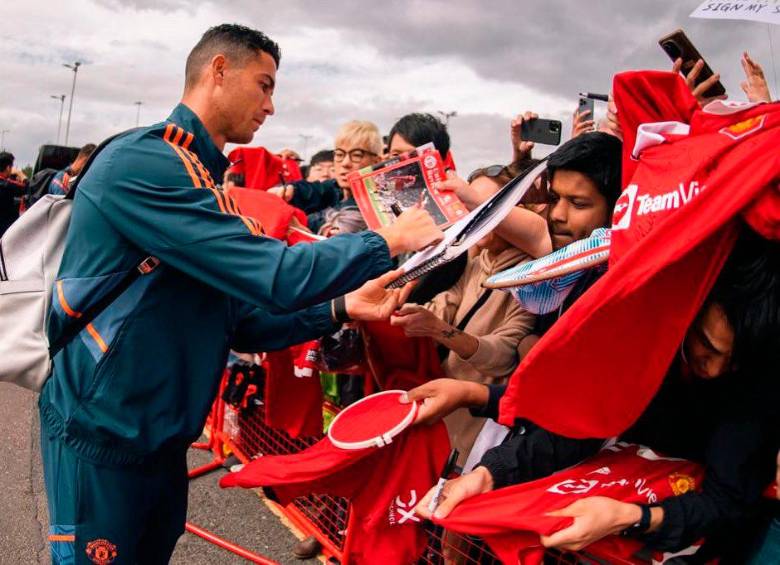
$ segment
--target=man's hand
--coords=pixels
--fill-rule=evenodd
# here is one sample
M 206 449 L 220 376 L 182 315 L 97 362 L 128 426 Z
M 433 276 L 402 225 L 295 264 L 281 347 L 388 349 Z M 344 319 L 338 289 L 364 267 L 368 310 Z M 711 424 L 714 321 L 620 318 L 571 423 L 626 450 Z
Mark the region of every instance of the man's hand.
M 518 114 L 512 121 L 510 125 L 510 135 L 513 151 L 513 162 L 530 156 L 535 143 L 531 141 L 521 140 L 521 128 L 523 123 L 538 118 L 538 114 L 531 112 L 526 112 L 523 114 Z
M 267 191 L 268 193 L 273 194 L 281 198 L 287 202 L 291 200 L 294 194 L 295 188 L 293 185 L 287 184 L 283 185 L 270 188 Z
M 440 497 L 438 506 L 433 514 L 437 518 L 445 518 L 462 501 L 477 495 L 491 491 L 493 487 L 493 478 L 487 468 L 480 466 L 467 474 L 449 481 L 445 484 Z M 415 508 L 415 512 L 425 519 L 429 519 L 433 516 L 428 507 L 436 487 L 432 487 L 425 495 Z
M 489 394 L 489 390 L 487 386 L 479 383 L 448 378 L 441 378 L 432 380 L 405 393 L 401 399 L 401 403 L 410 403 L 416 401 L 420 403 L 414 424 L 427 424 L 434 423 L 458 409 L 465 407 L 478 407 L 487 405 Z
M 541 536 L 541 542 L 546 547 L 552 547 L 564 550 L 577 551 L 607 536 L 619 533 L 638 522 L 641 517 L 641 510 L 638 505 L 625 503 L 606 497 L 595 496 L 581 499 L 562 509 L 548 513 L 549 516 L 558 516 L 573 517 L 574 521 L 572 525 L 549 536 Z
M 575 110 L 573 117 L 571 138 L 575 138 L 579 135 L 593 130 L 595 121 L 592 118 L 590 109 L 582 112 Z
M 299 162 L 303 160 L 297 152 L 288 148 L 286 148 L 277 153 L 280 158 L 285 159 L 291 159 Z
M 715 73 L 709 78 L 697 85 L 694 84 L 696 80 L 704 67 L 704 61 L 700 58 L 691 69 L 687 76 L 685 76 L 685 80 L 692 93 L 702 107 L 711 101 L 728 98 L 725 94 L 709 98 L 703 95 L 711 87 L 721 79 L 719 73 Z M 676 73 L 681 71 L 683 61 L 680 57 L 673 64 L 672 71 Z
M 741 59 L 741 64 L 745 74 L 746 80 L 741 83 L 741 87 L 750 102 L 771 102 L 771 95 L 769 89 L 762 67 L 751 59 L 748 52 L 743 52 Z
M 437 337 L 441 332 L 451 328 L 451 326 L 423 307 L 416 304 L 404 304 L 398 312 L 390 318 L 391 325 L 401 327 L 407 337 Z
M 442 181 L 434 182 L 432 187 L 436 190 L 447 192 L 454 192 L 457 197 L 461 200 L 469 211 L 478 206 L 485 198 L 464 179 L 460 177 L 453 171 L 447 171 L 446 175 L 446 179 Z
M 387 242 L 391 256 L 407 252 L 415 252 L 443 240 L 443 232 L 435 223 L 430 214 L 421 207 L 413 206 L 405 210 L 391 225 L 376 230 Z
M 405 302 L 415 283 L 410 283 L 399 289 L 386 289 L 385 287 L 403 274 L 403 269 L 397 269 L 365 283 L 361 288 L 345 295 L 345 306 L 350 319 L 361 321 L 387 320 L 399 306 Z

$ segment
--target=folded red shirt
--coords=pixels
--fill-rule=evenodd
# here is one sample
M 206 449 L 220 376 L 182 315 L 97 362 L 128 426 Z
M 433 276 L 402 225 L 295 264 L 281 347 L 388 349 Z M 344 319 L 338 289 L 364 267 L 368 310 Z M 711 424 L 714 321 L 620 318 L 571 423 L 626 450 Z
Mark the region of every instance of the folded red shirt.
M 652 504 L 673 496 L 700 489 L 703 476 L 703 467 L 688 461 L 663 457 L 644 447 L 622 443 L 618 443 L 605 449 L 587 461 L 539 480 L 500 489 L 468 499 L 456 507 L 447 518 L 434 521 L 453 531 L 482 537 L 504 563 L 541 564 L 544 550 L 540 541 L 540 535 L 550 535 L 571 525 L 574 518 L 547 515 L 551 511 L 563 508 L 585 497 L 603 496 L 630 503 Z M 642 544 L 635 540 L 611 536 L 586 548 L 599 555 L 619 559 L 628 559 L 642 548 Z
M 302 175 L 298 165 L 293 159 L 284 159 L 262 147 L 239 147 L 230 152 L 228 157 L 232 164 L 228 172 L 244 175 L 244 186 L 251 189 L 266 190 L 271 187 L 284 183 L 302 180 Z

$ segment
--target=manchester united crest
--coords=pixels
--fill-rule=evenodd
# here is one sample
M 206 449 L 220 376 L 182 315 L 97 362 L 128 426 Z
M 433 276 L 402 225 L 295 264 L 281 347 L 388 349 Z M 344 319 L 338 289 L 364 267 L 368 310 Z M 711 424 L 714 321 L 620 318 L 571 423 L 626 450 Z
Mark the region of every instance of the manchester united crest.
M 763 126 L 765 121 L 766 115 L 764 115 L 754 117 L 728 126 L 721 129 L 720 132 L 725 135 L 736 141 L 756 131 L 760 130 Z
M 118 555 L 116 545 L 105 539 L 97 539 L 88 543 L 86 547 L 86 554 L 93 563 L 97 565 L 109 565 L 113 563 Z
M 696 486 L 695 478 L 681 473 L 674 473 L 669 476 L 669 482 L 675 497 L 691 491 L 695 490 Z

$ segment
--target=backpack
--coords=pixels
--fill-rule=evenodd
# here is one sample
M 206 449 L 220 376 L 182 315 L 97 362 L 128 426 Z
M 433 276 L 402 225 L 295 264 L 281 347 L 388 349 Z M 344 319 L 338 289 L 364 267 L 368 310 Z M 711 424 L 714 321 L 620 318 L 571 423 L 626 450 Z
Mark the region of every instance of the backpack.
M 60 266 L 74 198 L 79 182 L 100 151 L 123 132 L 113 136 L 102 142 L 90 157 L 81 174 L 74 181 L 67 196 L 45 194 L 16 221 L 7 230 L 0 239 L 0 330 L 2 334 L 0 341 L 0 381 L 12 383 L 39 392 L 51 372 L 52 358 L 139 277 L 152 271 L 160 263 L 155 257 L 148 257 L 132 270 L 102 299 L 82 312 L 77 321 L 72 324 L 55 343 L 49 343 L 47 332 L 53 286 Z
M 25 196 L 25 207 L 28 208 L 30 207 L 41 198 L 48 193 L 49 186 L 53 177 L 59 172 L 55 169 L 47 168 L 38 172 L 33 175 L 28 184 Z

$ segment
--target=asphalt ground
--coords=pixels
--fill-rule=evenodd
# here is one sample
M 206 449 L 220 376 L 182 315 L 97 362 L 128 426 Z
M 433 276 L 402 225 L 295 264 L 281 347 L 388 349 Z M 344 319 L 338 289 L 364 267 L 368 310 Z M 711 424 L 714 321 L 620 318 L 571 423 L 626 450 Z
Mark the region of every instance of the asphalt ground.
M 49 564 L 50 560 L 47 541 L 48 519 L 40 456 L 39 425 L 36 395 L 13 385 L 0 382 L 0 485 L 4 493 L 0 497 L 0 565 Z M 193 523 L 250 550 L 283 564 L 311 564 L 319 562 L 315 559 L 304 561 L 295 559 L 291 552 L 298 539 L 266 505 L 256 491 L 240 489 L 220 489 L 216 482 L 226 471 L 221 469 L 190 481 L 188 520 Z M 185 533 L 180 539 L 171 560 L 173 565 L 241 565 L 248 561 L 213 545 L 190 533 Z M 209 453 L 190 449 L 188 458 L 191 469 L 210 461 Z

